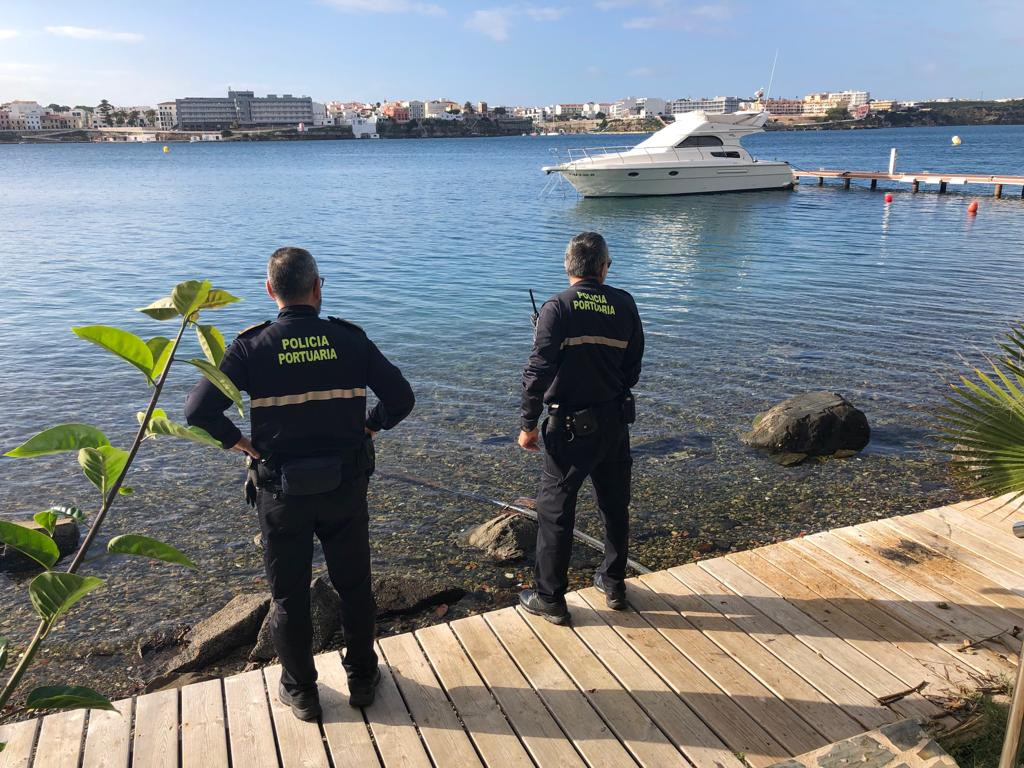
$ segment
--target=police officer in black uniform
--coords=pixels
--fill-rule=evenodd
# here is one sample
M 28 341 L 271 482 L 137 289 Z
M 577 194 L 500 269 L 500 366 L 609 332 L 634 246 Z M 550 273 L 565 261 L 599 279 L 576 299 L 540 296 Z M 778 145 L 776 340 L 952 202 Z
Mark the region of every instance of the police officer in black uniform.
M 539 312 L 533 350 L 523 374 L 522 417 L 519 446 L 537 452 L 541 432 L 537 425 L 545 403 L 549 410 L 542 429 L 546 456 L 536 508 L 539 522 L 536 556 L 535 589 L 521 592 L 520 602 L 524 609 L 557 624 L 567 624 L 569 617 L 565 602 L 578 492 L 587 476 L 591 476 L 598 508 L 605 525 L 605 557 L 594 582 L 613 610 L 627 608 L 624 583 L 627 558 L 631 469 L 628 425 L 635 419 L 632 389 L 639 379 L 645 339 L 636 305 L 629 293 L 604 284 L 612 262 L 603 236 L 587 231 L 570 240 L 564 260 L 571 287 L 546 302 Z
M 340 596 L 346 648 L 345 662 L 352 706 L 369 706 L 381 676 L 373 646 L 375 609 L 371 586 L 367 498 L 368 477 L 373 470 L 373 435 L 380 429 L 391 429 L 411 412 L 415 399 L 409 383 L 357 326 L 336 318 L 320 319 L 322 279 L 311 253 L 298 247 L 275 250 L 268 264 L 267 292 L 280 308 L 277 320 L 245 329 L 226 350 L 220 369 L 250 397 L 252 438 L 250 442 L 223 413 L 231 401 L 205 378 L 192 389 L 186 404 L 186 421 L 206 430 L 226 447 L 249 455 L 250 480 L 246 487 L 247 500 L 257 507 L 264 545 L 267 577 L 274 602 L 271 623 L 273 642 L 283 667 L 279 696 L 301 720 L 315 720 L 321 716 L 312 651 L 310 588 L 314 533 L 321 542 L 331 581 Z M 378 403 L 366 414 L 367 387 L 378 397 Z

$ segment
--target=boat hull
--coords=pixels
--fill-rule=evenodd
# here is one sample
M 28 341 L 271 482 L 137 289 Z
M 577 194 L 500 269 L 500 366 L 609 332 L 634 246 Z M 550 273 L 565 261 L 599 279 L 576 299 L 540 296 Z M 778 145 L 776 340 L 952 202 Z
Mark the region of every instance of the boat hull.
M 621 167 L 617 168 L 565 167 L 553 171 L 560 173 L 585 197 L 619 197 L 700 194 L 768 190 L 791 188 L 795 182 L 789 164 L 770 162 L 768 163 L 705 165 L 686 167 Z

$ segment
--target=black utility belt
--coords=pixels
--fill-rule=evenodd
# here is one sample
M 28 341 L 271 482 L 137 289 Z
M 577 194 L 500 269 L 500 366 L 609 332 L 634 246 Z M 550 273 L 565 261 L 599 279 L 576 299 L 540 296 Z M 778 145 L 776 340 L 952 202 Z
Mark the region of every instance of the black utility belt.
M 588 436 L 598 433 L 603 422 L 609 419 L 620 419 L 622 424 L 633 424 L 636 417 L 634 396 L 628 393 L 620 399 L 573 411 L 557 403 L 550 404 L 548 408 L 548 418 L 552 429 L 566 431 L 571 438 Z
M 372 474 L 375 467 L 375 454 L 372 440 L 368 436 L 360 448 L 354 452 L 290 458 L 274 463 L 273 467 L 261 463 L 259 473 L 259 487 L 273 492 L 291 496 L 308 496 L 334 491 L 345 481 L 359 476 Z

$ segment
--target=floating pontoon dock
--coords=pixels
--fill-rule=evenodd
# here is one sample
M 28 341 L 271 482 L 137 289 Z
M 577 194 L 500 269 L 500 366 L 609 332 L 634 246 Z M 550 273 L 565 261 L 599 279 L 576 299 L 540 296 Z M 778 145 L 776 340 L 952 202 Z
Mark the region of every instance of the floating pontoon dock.
M 817 179 L 818 186 L 823 186 L 825 179 L 841 179 L 845 188 L 850 188 L 852 180 L 870 180 L 870 189 L 876 189 L 879 181 L 885 181 L 911 185 L 911 192 L 918 192 L 922 184 L 935 186 L 940 194 L 946 193 L 948 186 L 983 185 L 992 187 L 994 196 L 998 198 L 1003 197 L 1003 186 L 1022 186 L 1021 197 L 1024 197 L 1024 176 L 964 174 L 934 173 L 927 172 L 911 173 L 891 173 L 880 171 L 807 170 L 793 169 L 794 178 L 798 183 L 800 179 Z

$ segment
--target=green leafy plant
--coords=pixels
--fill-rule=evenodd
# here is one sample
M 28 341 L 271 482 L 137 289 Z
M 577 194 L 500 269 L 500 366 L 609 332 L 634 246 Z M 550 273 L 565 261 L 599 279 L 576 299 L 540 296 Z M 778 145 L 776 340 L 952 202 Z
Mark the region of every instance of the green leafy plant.
M 1024 495 L 1024 325 L 1010 331 L 999 345 L 1002 353 L 989 361 L 989 371 L 976 367 L 953 383 L 945 407 L 941 409 L 942 437 L 950 446 L 954 471 L 970 486 L 988 495 L 1013 494 L 1013 500 Z
M 63 516 L 84 524 L 86 516 L 75 506 L 55 506 L 33 515 L 38 529 L 0 520 L 0 542 L 34 560 L 44 570 L 31 581 L 27 593 L 39 620 L 34 636 L 19 656 L 0 694 L 0 712 L 7 706 L 42 645 L 60 617 L 91 592 L 102 586 L 103 580 L 78 573 L 116 498 L 132 492 L 124 482 L 143 441 L 165 435 L 219 448 L 220 443 L 203 430 L 174 423 L 157 405 L 185 332 L 192 325 L 205 358 L 188 360 L 242 411 L 242 397 L 233 384 L 218 368 L 225 349 L 224 337 L 214 326 L 199 324 L 200 312 L 224 307 L 239 299 L 205 281 L 191 280 L 177 284 L 169 295 L 139 310 L 156 321 L 179 320 L 176 338 L 155 337 L 147 341 L 123 329 L 100 325 L 73 328 L 73 333 L 113 354 L 142 373 L 152 390 L 147 410 L 137 414 L 138 430 L 128 451 L 112 445 L 102 431 L 87 424 L 62 424 L 45 430 L 4 454 L 16 458 L 30 458 L 75 451 L 82 471 L 100 493 L 100 505 L 85 536 L 65 571 L 53 570 L 61 556 L 52 535 Z M 23 706 L 15 712 L 84 708 L 114 709 L 100 693 L 81 686 L 51 685 L 37 688 L 26 695 Z M 140 556 L 195 569 L 193 561 L 171 545 L 143 535 L 125 534 L 110 539 L 106 555 Z M 0 672 L 4 671 L 11 655 L 7 641 L 0 637 Z

